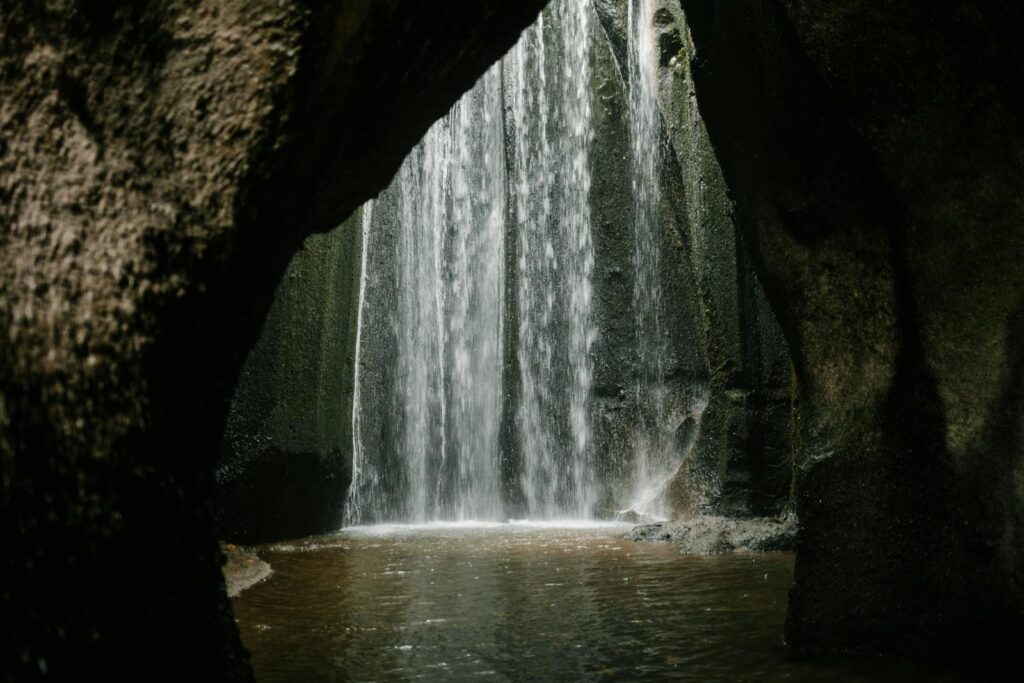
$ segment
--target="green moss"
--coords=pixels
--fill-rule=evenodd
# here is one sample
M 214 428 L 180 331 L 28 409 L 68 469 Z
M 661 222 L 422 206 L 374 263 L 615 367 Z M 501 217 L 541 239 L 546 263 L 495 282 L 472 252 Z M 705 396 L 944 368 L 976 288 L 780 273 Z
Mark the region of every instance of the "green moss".
M 277 290 L 259 339 L 249 354 L 234 393 L 222 449 L 219 478 L 221 517 L 225 538 L 263 540 L 336 527 L 351 465 L 351 404 L 361 241 L 361 212 L 357 212 L 344 223 L 328 233 L 311 236 L 293 258 Z M 278 500 L 271 507 L 263 497 Z M 290 510 L 286 520 L 278 511 Z

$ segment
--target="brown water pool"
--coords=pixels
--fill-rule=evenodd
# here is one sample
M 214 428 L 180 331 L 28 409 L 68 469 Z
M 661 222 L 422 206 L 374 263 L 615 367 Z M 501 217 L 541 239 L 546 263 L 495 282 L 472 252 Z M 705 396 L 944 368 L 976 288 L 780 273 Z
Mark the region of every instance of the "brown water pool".
M 792 580 L 793 555 L 785 553 L 682 557 L 667 545 L 625 541 L 627 527 L 601 524 L 555 525 L 508 524 L 370 527 L 259 549 L 276 574 L 233 600 L 237 619 L 259 681 L 528 680 L 621 680 L 660 679 L 706 681 L 912 681 L 936 678 L 933 672 L 876 665 L 831 667 L 790 661 L 781 640 L 788 588 Z

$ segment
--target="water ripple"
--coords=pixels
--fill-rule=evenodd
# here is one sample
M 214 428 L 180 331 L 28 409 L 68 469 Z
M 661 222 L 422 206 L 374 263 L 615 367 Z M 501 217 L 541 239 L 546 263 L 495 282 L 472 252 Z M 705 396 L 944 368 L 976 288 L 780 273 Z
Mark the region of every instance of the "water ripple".
M 793 575 L 791 554 L 740 554 L 712 557 L 680 557 L 668 545 L 635 543 L 623 539 L 620 527 L 462 526 L 348 530 L 339 535 L 260 550 L 277 572 L 270 580 L 242 594 L 235 602 L 236 615 L 260 680 L 404 680 L 437 678 L 507 680 L 645 679 L 726 680 L 915 680 L 915 676 L 890 676 L 883 670 L 813 667 L 788 661 L 781 640 L 787 593 Z

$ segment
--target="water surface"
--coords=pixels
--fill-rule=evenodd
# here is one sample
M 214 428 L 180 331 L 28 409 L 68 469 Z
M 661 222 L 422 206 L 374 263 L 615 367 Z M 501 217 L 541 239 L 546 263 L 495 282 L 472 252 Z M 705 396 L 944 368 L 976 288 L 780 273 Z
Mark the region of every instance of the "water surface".
M 665 544 L 633 543 L 622 538 L 628 527 L 582 523 L 569 525 L 550 524 L 385 526 L 353 528 L 332 536 L 261 548 L 260 554 L 277 572 L 268 580 L 234 599 L 236 615 L 259 681 L 312 680 L 625 680 L 921 680 L 920 672 L 864 667 L 828 668 L 789 661 L 781 641 L 787 594 L 792 577 L 793 557 L 787 553 L 684 557 Z

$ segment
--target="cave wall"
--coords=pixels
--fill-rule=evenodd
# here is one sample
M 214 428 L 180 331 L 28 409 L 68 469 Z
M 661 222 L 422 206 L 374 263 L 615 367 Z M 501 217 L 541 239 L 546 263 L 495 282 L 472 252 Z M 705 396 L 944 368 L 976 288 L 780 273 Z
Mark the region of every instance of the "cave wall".
M 1022 433 L 1020 330 L 1024 275 L 1024 140 L 1020 94 L 1022 10 L 1005 2 L 880 3 L 855 1 L 834 5 L 787 0 L 747 2 L 682 0 L 696 49 L 690 56 L 700 110 L 736 206 L 739 224 L 792 349 L 799 395 L 796 491 L 801 528 L 786 640 L 801 655 L 860 653 L 997 661 L 1009 655 L 1021 632 Z
M 308 2 L 146 1 L 119 6 L 87 0 L 8 1 L 0 33 L 0 219 L 7 228 L 0 239 L 0 536 L 5 540 L 0 605 L 6 638 L 0 651 L 5 671 L 19 676 L 102 674 L 160 662 L 164 678 L 197 670 L 227 679 L 249 676 L 221 582 L 210 500 L 215 454 L 245 355 L 257 338 L 290 257 L 310 232 L 331 230 L 390 179 L 405 152 L 535 16 L 542 2 Z M 736 222 L 792 351 L 799 393 L 797 507 L 803 523 L 787 638 L 798 652 L 961 654 L 982 647 L 997 650 L 1019 634 L 1022 494 L 1022 269 L 1021 9 L 1007 2 L 882 3 L 855 1 L 827 7 L 797 0 L 682 0 L 696 48 L 686 53 L 709 138 L 735 206 Z M 707 247 L 708 254 L 731 250 L 726 238 Z M 709 310 L 730 312 L 732 305 L 707 299 Z M 682 168 L 701 169 L 682 151 Z
M 407 150 L 536 16 L 544 2 L 457 1 L 440 4 L 395 0 L 352 3 L 236 0 L 153 0 L 120 4 L 83 0 L 9 1 L 2 4 L 0 55 L 0 362 L 0 536 L 4 541 L 0 590 L 0 618 L 6 637 L 0 647 L 0 667 L 18 680 L 42 675 L 111 678 L 145 671 L 154 677 L 179 680 L 194 672 L 227 680 L 251 677 L 225 595 L 211 502 L 214 467 L 233 389 L 289 260 L 308 234 L 333 229 L 389 180 Z
M 352 450 L 351 409 L 362 240 L 362 208 L 332 232 L 310 236 L 290 262 L 274 298 L 259 337 L 245 361 L 231 401 L 216 476 L 216 507 L 220 539 L 249 544 L 332 531 L 341 527 L 344 497 L 350 478 Z

